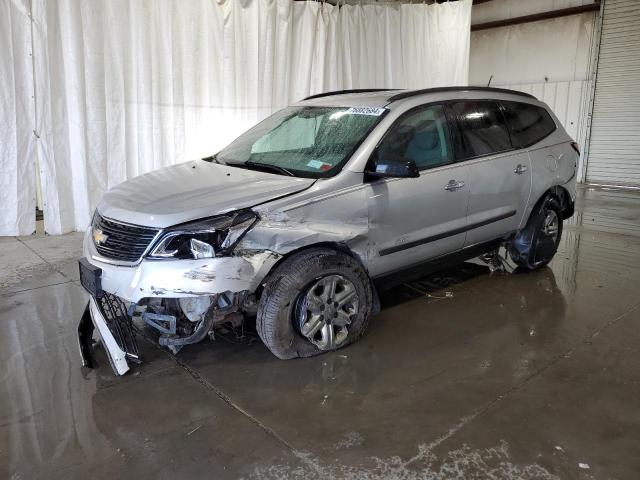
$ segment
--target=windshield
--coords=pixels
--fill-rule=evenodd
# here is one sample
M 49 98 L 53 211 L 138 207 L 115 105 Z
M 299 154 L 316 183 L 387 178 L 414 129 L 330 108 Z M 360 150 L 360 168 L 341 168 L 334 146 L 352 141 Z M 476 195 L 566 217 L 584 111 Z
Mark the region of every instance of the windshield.
M 275 113 L 239 137 L 216 156 L 216 160 L 222 163 L 249 168 L 263 169 L 271 172 L 313 178 L 331 176 L 338 172 L 342 166 L 382 117 L 386 109 L 366 107 L 289 107 Z

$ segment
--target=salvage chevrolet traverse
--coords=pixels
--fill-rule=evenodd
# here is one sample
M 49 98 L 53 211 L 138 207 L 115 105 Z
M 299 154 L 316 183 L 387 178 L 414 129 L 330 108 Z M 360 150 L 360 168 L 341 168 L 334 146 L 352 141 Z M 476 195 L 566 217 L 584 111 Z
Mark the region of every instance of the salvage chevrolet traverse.
M 134 325 L 139 322 L 158 334 L 158 343 L 176 353 L 184 346 L 199 341 L 225 324 L 237 325 L 255 315 L 258 334 L 270 351 L 282 359 L 309 356 L 343 347 L 362 337 L 377 302 L 377 288 L 409 275 L 505 248 L 512 261 L 524 271 L 546 266 L 557 250 L 564 220 L 573 214 L 578 149 L 547 105 L 524 93 L 494 88 L 450 87 L 419 90 L 366 90 L 335 92 L 312 96 L 265 119 L 212 157 L 169 167 L 127 181 L 107 192 L 99 203 L 84 240 L 84 256 L 80 261 L 80 281 L 91 296 L 79 328 L 84 365 L 91 366 L 91 337 L 96 329 L 116 374 L 123 374 L 140 358 Z

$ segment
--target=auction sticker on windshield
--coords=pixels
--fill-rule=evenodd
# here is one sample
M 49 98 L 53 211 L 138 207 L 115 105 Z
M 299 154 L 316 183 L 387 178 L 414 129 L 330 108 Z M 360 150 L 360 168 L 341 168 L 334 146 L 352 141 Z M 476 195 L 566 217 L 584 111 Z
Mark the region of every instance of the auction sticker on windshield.
M 352 107 L 347 110 L 347 113 L 352 114 L 361 115 L 380 116 L 385 110 L 384 108 L 376 107 Z
M 307 166 L 316 169 L 322 170 L 324 171 L 329 169 L 333 166 L 330 164 L 326 163 L 319 160 L 310 160 L 307 164 Z

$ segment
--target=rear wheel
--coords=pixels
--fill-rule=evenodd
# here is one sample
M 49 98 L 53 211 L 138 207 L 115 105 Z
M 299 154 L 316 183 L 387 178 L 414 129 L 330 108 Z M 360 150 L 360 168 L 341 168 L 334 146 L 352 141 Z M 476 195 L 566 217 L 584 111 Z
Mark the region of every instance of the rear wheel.
M 348 255 L 329 249 L 319 248 L 301 252 L 285 260 L 268 279 L 260 299 L 257 318 L 257 330 L 265 345 L 280 359 L 312 356 L 327 351 L 335 350 L 355 341 L 363 334 L 371 314 L 372 302 L 372 291 L 368 276 L 360 264 Z
M 551 261 L 557 250 L 561 238 L 563 226 L 561 206 L 554 196 L 547 196 L 534 208 L 525 228 L 518 232 L 508 246 L 509 253 L 514 262 L 520 267 L 529 270 L 533 270 L 543 267 Z

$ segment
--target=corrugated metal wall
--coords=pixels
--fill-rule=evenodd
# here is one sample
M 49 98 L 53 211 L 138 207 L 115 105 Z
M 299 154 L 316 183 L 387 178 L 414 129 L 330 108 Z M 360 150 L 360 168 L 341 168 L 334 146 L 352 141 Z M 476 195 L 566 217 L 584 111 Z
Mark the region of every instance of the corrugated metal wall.
M 640 186 L 640 0 L 605 0 L 604 7 L 602 30 L 593 109 L 593 115 L 586 176 L 588 182 Z

